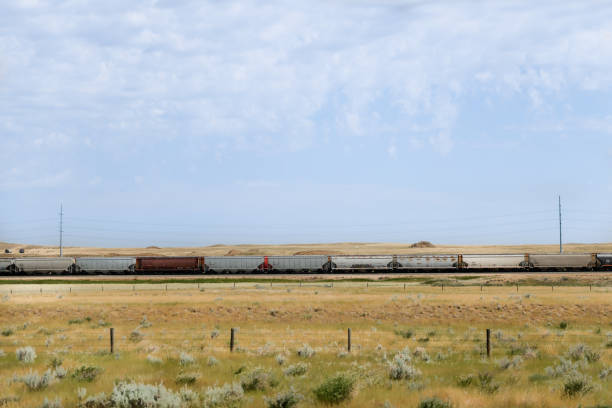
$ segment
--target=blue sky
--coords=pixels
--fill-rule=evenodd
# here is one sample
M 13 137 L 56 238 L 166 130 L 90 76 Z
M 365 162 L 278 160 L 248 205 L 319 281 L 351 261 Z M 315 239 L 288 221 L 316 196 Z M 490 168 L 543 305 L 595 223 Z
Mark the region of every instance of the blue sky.
M 609 1 L 566 2 L 468 1 L 212 1 L 60 1 L 24 0 L 1 2 L 0 15 L 0 241 L 56 244 L 60 201 L 65 207 L 65 244 L 117 246 L 360 241 L 412 242 L 423 239 L 438 243 L 553 243 L 558 240 L 557 195 L 563 196 L 566 242 L 612 242 L 612 6 Z

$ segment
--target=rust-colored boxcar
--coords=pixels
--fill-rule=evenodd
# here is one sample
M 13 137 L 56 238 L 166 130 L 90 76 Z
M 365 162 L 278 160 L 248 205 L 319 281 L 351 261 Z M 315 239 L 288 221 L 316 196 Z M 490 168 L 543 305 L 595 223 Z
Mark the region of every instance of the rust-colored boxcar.
M 203 272 L 205 267 L 204 257 L 136 257 L 136 271 L 147 272 Z

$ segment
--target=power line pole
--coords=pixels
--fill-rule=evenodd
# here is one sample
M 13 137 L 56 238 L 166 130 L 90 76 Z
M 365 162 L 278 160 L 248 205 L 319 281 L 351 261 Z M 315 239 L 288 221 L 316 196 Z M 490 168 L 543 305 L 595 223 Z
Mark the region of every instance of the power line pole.
M 561 196 L 559 196 L 559 250 L 561 254 L 563 249 L 562 244 L 562 221 L 561 202 Z
M 63 208 L 63 204 L 60 204 L 60 214 L 59 212 L 60 218 L 60 225 L 59 232 L 60 234 L 59 241 L 60 257 L 64 256 L 63 255 Z

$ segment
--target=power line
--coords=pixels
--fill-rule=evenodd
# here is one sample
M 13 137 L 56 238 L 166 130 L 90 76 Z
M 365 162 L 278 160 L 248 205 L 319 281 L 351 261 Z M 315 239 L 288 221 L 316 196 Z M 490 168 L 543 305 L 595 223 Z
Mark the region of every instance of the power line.
M 62 257 L 63 253 L 63 205 L 61 202 L 60 207 L 60 226 L 59 230 L 60 236 L 59 241 L 60 257 Z
M 562 253 L 562 222 L 561 203 L 561 197 L 559 194 L 559 249 L 560 253 Z

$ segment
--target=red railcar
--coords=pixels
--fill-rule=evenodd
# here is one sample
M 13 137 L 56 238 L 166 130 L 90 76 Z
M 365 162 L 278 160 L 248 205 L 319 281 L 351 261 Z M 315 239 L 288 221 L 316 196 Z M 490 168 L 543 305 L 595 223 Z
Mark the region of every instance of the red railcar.
M 204 257 L 137 257 L 135 267 L 136 271 L 145 272 L 167 272 L 171 273 L 176 272 L 205 272 L 205 262 Z

